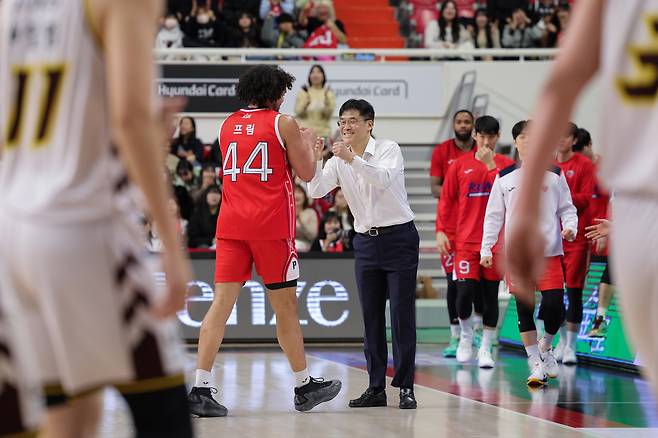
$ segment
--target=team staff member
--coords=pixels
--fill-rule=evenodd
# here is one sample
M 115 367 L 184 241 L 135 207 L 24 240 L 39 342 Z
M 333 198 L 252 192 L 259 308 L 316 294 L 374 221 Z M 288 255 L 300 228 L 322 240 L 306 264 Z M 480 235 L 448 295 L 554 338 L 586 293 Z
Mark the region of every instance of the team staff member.
M 475 151 L 456 160 L 448 171 L 439 203 L 439 212 L 441 223 L 448 224 L 451 215 L 456 214 L 456 243 L 455 276 L 457 280 L 457 309 L 461 331 L 460 340 L 456 355 L 457 361 L 463 363 L 471 360 L 473 336 L 472 311 L 473 296 L 482 292 L 484 296 L 483 320 L 485 329 L 478 355 L 479 366 L 485 368 L 494 367 L 494 362 L 490 351 L 498 320 L 498 289 L 501 276 L 497 270 L 480 266 L 480 249 L 482 241 L 482 231 L 487 202 L 493 182 L 498 171 L 515 163 L 512 159 L 493 152 L 499 137 L 500 127 L 498 121 L 490 116 L 482 116 L 475 121 L 475 133 L 476 147 Z M 498 252 L 499 244 L 493 251 Z
M 432 193 L 435 198 L 439 198 L 444 181 L 450 165 L 457 159 L 471 151 L 476 143 L 472 134 L 474 122 L 474 116 L 470 111 L 462 109 L 456 112 L 453 117 L 453 128 L 455 136 L 436 146 L 432 152 L 430 172 L 430 184 Z M 455 358 L 461 331 L 457 314 L 456 302 L 457 298 L 457 286 L 453 276 L 455 249 L 455 214 L 450 216 L 451 221 L 443 226 L 441 222 L 437 204 L 436 227 L 437 246 L 442 255 L 441 260 L 443 268 L 447 278 L 447 293 L 446 297 L 450 322 L 451 337 L 449 345 L 443 352 L 444 357 Z M 477 293 L 474 297 L 474 326 L 476 339 L 482 328 L 482 295 Z
M 595 181 L 594 167 L 590 159 L 579 153 L 574 153 L 573 148 L 578 130 L 577 126 L 571 122 L 567 135 L 563 136 L 557 150 L 555 164 L 561 169 L 565 176 L 571 192 L 573 203 L 577 207 L 579 228 L 577 234 L 576 240 L 572 242 L 564 240 L 564 260 L 568 301 L 566 316 L 567 325 L 560 328 L 560 339 L 555 351 L 556 359 L 568 365 L 577 364 L 576 351 L 576 342 L 583 316 L 582 293 L 588 266 L 589 252 L 589 244 L 585 236 L 585 228 L 589 222 L 589 209 L 594 189 Z
M 404 180 L 404 166 L 402 153 L 397 143 L 384 139 L 375 140 L 372 136 L 375 112 L 368 101 L 351 99 L 344 103 L 339 112 L 339 124 L 342 140 L 334 143 L 332 149 L 333 155 L 322 168 L 322 142 L 317 142 L 315 152 L 317 163 L 315 175 L 309 184 L 309 194 L 320 199 L 339 185 L 342 189 L 348 205 L 354 216 L 354 226 L 357 233 L 353 241 L 357 284 L 364 317 L 365 333 L 365 353 L 369 376 L 369 387 L 359 398 L 350 401 L 350 407 L 386 406 L 385 386 L 388 353 L 387 348 L 385 310 L 387 295 L 390 299 L 395 374 L 391 385 L 400 388 L 400 409 L 415 409 L 417 405 L 413 391 L 416 343 L 415 296 L 419 249 L 419 237 L 413 221 L 414 215 L 408 203 Z

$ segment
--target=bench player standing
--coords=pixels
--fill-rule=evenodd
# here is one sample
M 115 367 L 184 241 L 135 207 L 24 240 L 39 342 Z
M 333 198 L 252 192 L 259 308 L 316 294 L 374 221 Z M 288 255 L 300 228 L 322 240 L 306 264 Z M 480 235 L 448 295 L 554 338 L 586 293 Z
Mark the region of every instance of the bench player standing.
M 560 132 L 567 127 L 568 120 L 577 99 L 590 79 L 600 70 L 602 104 L 601 181 L 614 190 L 612 240 L 611 255 L 621 303 L 629 336 L 644 364 L 642 370 L 653 386 L 654 394 L 658 394 L 658 339 L 653 334 L 658 331 L 658 320 L 655 316 L 655 303 L 658 298 L 658 229 L 656 221 L 658 214 L 658 154 L 655 143 L 658 124 L 658 92 L 654 62 L 657 0 L 634 0 L 616 1 L 602 0 L 577 2 L 569 28 L 563 40 L 563 46 L 538 100 L 540 104 L 533 128 L 533 136 L 536 140 L 526 163 L 529 170 L 525 175 L 518 204 L 519 218 L 510 237 L 508 266 L 528 282 L 537 273 L 541 248 L 537 230 L 538 206 L 537 199 L 541 189 L 541 172 L 549 162 Z
M 585 236 L 585 228 L 589 222 L 589 208 L 594 189 L 595 179 L 594 167 L 590 159 L 582 154 L 573 152 L 573 148 L 578 130 L 577 126 L 571 123 L 567 134 L 562 137 L 558 147 L 555 164 L 562 170 L 570 187 L 572 200 L 577 209 L 579 228 L 575 241 L 571 242 L 564 240 L 564 260 L 568 301 L 568 305 L 566 313 L 566 324 L 560 328 L 560 339 L 555 350 L 556 359 L 567 365 L 573 365 L 577 363 L 576 350 L 576 342 L 578 337 L 583 316 L 582 294 L 588 267 L 589 253 L 589 243 Z
M 468 153 L 473 149 L 475 142 L 472 134 L 474 121 L 474 115 L 469 110 L 458 110 L 453 117 L 453 126 L 455 137 L 444 142 L 435 147 L 432 153 L 430 172 L 431 190 L 434 197 L 438 199 L 449 167 L 455 160 Z M 450 216 L 451 222 L 444 227 L 441 224 L 437 205 L 436 224 L 435 228 L 438 248 L 441 255 L 442 266 L 446 274 L 447 284 L 447 305 L 450 322 L 451 336 L 449 346 L 443 350 L 443 357 L 455 357 L 461 332 L 456 308 L 457 292 L 456 282 L 453 276 L 455 249 L 455 227 L 454 222 L 456 214 Z M 474 297 L 475 310 L 474 323 L 474 331 L 478 332 L 478 322 L 481 327 L 482 320 L 482 298 L 480 293 Z M 475 321 L 477 317 L 479 321 Z
M 294 241 L 296 225 L 294 191 L 291 167 L 302 180 L 309 181 L 314 177 L 316 164 L 313 150 L 318 139 L 314 131 L 299 128 L 294 118 L 278 113 L 285 94 L 292 86 L 295 78 L 279 68 L 271 65 L 262 65 L 251 68 L 240 77 L 237 87 L 238 98 L 250 106 L 230 115 L 219 128 L 219 142 L 223 164 L 222 206 L 217 223 L 215 289 L 215 298 L 203 321 L 200 333 L 195 384 L 188 397 L 192 413 L 202 417 L 218 417 L 227 415 L 227 409 L 214 400 L 211 392 L 215 385 L 211 372 L 215 357 L 223 339 L 227 322 L 244 282 L 251 278 L 253 264 L 268 290 L 268 297 L 276 315 L 277 337 L 295 375 L 294 404 L 296 410 L 305 411 L 334 398 L 340 390 L 342 383 L 309 377 L 297 307 L 296 287 L 299 276 L 299 264 Z
M 554 378 L 558 377 L 559 369 L 552 350 L 552 341 L 564 319 L 564 276 L 562 262 L 562 239 L 573 240 L 577 231 L 577 212 L 571 200 L 570 191 L 565 178 L 558 166 L 554 166 L 552 170 L 546 172 L 542 189 L 541 229 L 543 238 L 546 242 L 544 266 L 542 274 L 533 289 L 540 291 L 542 296 L 539 313 L 544 321 L 545 334 L 542 340 L 538 343 L 534 315 L 534 302 L 529 305 L 517 299 L 518 325 L 522 341 L 525 347 L 531 372 L 527 380 L 528 386 L 543 386 L 548 377 Z M 496 243 L 504 226 L 506 232 L 515 219 L 514 211 L 518 193 L 518 188 L 524 168 L 516 164 L 501 171 L 494 182 L 488 202 L 485 216 L 481 254 L 481 264 L 487 268 L 493 267 L 493 258 L 492 249 Z M 526 155 L 529 125 L 527 121 L 520 121 L 513 127 L 512 134 L 522 163 Z M 519 292 L 514 278 L 508 275 L 508 288 L 513 295 Z
M 154 105 L 152 47 L 156 21 L 162 12 L 157 0 L 50 0 L 46 2 L 3 0 L 0 4 L 0 102 L 0 256 L 3 269 L 1 293 L 17 296 L 21 315 L 31 326 L 28 334 L 19 334 L 18 341 L 35 346 L 40 377 L 47 386 L 46 435 L 56 437 L 95 436 L 102 405 L 102 387 L 115 384 L 129 405 L 137 436 L 192 437 L 183 372 L 183 353 L 176 339 L 176 321 L 171 318 L 184 304 L 186 286 L 191 277 L 167 202 L 170 195 L 163 177 L 160 145 L 165 141 L 164 130 Z M 134 201 L 133 182 L 139 186 L 164 244 L 163 260 L 168 294 L 161 300 L 148 261 L 142 229 L 134 218 L 139 206 Z M 0 424 L 6 424 L 3 409 Z
M 498 171 L 515 163 L 510 158 L 495 153 L 494 149 L 498 140 L 500 127 L 498 121 L 490 116 L 482 116 L 475 121 L 476 150 L 456 160 L 449 169 L 443 187 L 439 205 L 440 220 L 442 224 L 450 223 L 450 215 L 456 215 L 456 241 L 455 274 L 457 281 L 457 309 L 461 333 L 456 356 L 459 362 L 468 362 L 472 356 L 473 327 L 471 319 L 473 296 L 478 293 L 482 293 L 484 297 L 483 322 L 485 329 L 478 355 L 479 367 L 488 368 L 495 366 L 491 351 L 498 320 L 498 289 L 502 276 L 495 268 L 485 268 L 480 265 L 480 253 L 484 216 L 491 187 Z

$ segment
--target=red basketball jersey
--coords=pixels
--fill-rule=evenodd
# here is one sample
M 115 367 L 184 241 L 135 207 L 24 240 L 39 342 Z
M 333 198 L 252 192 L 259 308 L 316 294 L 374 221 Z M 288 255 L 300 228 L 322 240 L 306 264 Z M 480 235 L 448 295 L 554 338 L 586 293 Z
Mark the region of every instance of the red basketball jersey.
M 216 234 L 217 238 L 244 240 L 273 240 L 294 238 L 296 216 L 292 178 L 284 144 L 278 129 L 279 113 L 268 109 L 244 109 L 231 114 L 220 127 L 219 142 L 223 160 L 222 202 L 218 219 Z

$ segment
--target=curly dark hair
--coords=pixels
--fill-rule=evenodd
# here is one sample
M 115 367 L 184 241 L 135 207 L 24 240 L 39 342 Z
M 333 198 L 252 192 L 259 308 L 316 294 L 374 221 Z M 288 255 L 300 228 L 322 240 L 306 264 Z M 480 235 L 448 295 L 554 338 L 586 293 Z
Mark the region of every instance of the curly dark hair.
M 283 97 L 286 92 L 291 89 L 295 78 L 291 75 L 277 66 L 273 65 L 258 65 L 251 68 L 241 75 L 237 87 L 237 96 L 240 100 L 248 105 L 256 105 L 259 107 L 271 107 L 278 100 Z

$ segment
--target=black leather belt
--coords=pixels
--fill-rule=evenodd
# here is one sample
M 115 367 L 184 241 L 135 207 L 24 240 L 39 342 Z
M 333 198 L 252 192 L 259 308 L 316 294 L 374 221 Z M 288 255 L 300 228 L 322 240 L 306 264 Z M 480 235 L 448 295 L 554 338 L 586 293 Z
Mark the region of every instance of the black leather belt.
M 373 227 L 369 229 L 366 232 L 358 234 L 371 237 L 376 237 L 380 235 L 388 234 L 396 231 L 408 225 L 413 223 L 413 221 L 402 224 L 398 224 L 389 226 L 379 227 Z

